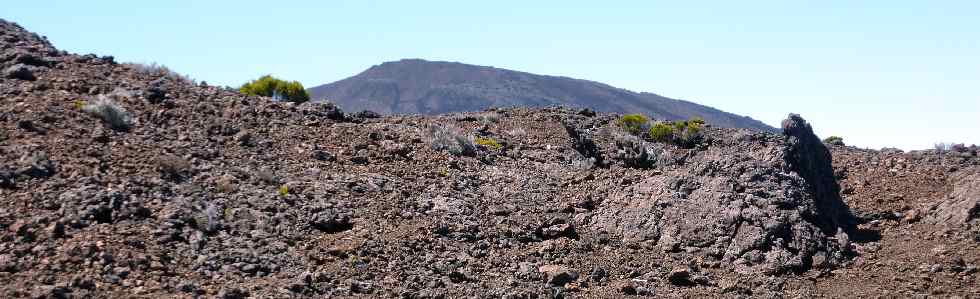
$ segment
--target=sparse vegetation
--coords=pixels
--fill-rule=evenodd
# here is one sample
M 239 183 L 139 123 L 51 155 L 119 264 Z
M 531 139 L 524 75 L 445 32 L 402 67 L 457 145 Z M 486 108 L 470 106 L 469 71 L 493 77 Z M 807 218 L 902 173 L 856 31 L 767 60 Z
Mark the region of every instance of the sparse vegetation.
M 844 146 L 845 144 L 842 137 L 838 136 L 829 136 L 822 141 L 826 144 L 837 146 Z
M 166 66 L 155 63 L 144 64 L 142 63 L 127 63 L 127 65 L 139 74 L 154 77 L 164 77 L 169 79 L 172 81 L 182 83 L 191 83 L 194 81 L 187 76 L 171 70 Z
M 674 128 L 670 125 L 665 123 L 656 123 L 650 128 L 649 133 L 650 138 L 655 141 L 660 142 L 666 142 L 670 141 L 673 136 L 674 132 Z
M 190 162 L 180 157 L 173 155 L 161 155 L 156 160 L 157 168 L 163 177 L 172 180 L 179 180 L 189 173 L 192 166 Z
M 504 132 L 506 134 L 512 136 L 523 136 L 527 135 L 527 131 L 522 128 L 518 127 L 517 128 L 511 129 Z
M 217 192 L 222 193 L 232 193 L 238 190 L 235 182 L 234 177 L 227 175 L 222 176 L 215 180 L 215 188 Z
M 429 127 L 429 135 L 432 148 L 436 150 L 444 150 L 449 152 L 454 155 L 461 156 L 470 156 L 476 154 L 476 145 L 473 135 L 463 134 L 454 129 L 445 126 L 437 125 L 433 125 Z
M 132 118 L 128 112 L 119 104 L 112 100 L 109 96 L 103 95 L 99 95 L 96 100 L 90 102 L 76 102 L 76 105 L 81 104 L 81 109 L 86 112 L 100 118 L 114 130 L 125 131 L 131 127 L 132 123 Z
M 700 127 L 705 125 L 706 123 L 706 122 L 703 118 L 699 117 L 693 117 L 686 121 L 689 123 L 693 123 Z
M 453 117 L 458 121 L 478 121 L 484 124 L 498 123 L 500 116 L 498 112 L 492 111 L 488 111 L 474 114 L 470 113 L 457 116 Z
M 502 148 L 503 147 L 500 143 L 495 140 L 491 138 L 484 138 L 480 137 L 482 138 L 476 138 L 475 142 L 479 145 L 496 150 L 498 150 Z
M 275 100 L 292 102 L 297 103 L 301 103 L 309 101 L 310 97 L 302 84 L 297 81 L 287 81 L 276 78 L 270 75 L 266 75 L 243 85 L 239 90 L 242 94 L 272 97 Z
M 649 123 L 649 119 L 645 116 L 641 114 L 628 114 L 621 117 L 618 122 L 621 127 L 626 131 L 632 134 L 637 136 L 641 134 Z
M 677 138 L 683 143 L 680 145 L 687 146 L 692 146 L 700 141 L 702 137 L 701 131 L 704 124 L 703 120 L 690 120 L 686 121 L 681 121 L 682 126 L 682 130 L 675 132 L 681 135 Z
M 693 118 L 685 121 L 663 122 L 659 122 L 653 125 L 649 130 L 649 138 L 654 141 L 659 142 L 672 142 L 680 146 L 689 147 L 698 143 L 702 137 L 701 131 L 704 124 L 704 120 L 700 118 Z

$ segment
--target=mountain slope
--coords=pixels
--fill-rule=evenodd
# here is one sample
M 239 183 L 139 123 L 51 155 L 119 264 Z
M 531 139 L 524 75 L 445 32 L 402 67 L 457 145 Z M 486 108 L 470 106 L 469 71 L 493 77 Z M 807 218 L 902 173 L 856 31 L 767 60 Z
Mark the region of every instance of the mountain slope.
M 638 93 L 596 82 L 564 77 L 540 75 L 490 67 L 450 62 L 439 62 L 416 59 L 407 59 L 374 66 L 355 76 L 332 83 L 318 86 L 308 89 L 314 99 L 326 99 L 336 103 L 346 110 L 370 110 L 386 114 L 435 114 L 466 111 L 480 111 L 491 107 L 524 106 L 538 107 L 556 105 L 591 108 L 602 112 L 643 113 L 654 118 L 674 120 L 698 116 L 717 126 L 746 128 L 768 131 L 774 131 L 772 127 L 753 119 L 690 102 L 663 97 L 652 93 Z

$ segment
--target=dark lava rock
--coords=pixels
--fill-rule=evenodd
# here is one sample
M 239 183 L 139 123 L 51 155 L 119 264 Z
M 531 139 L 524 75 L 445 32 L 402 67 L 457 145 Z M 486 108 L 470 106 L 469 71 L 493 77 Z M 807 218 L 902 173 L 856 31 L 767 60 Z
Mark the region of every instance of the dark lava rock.
M 814 134 L 811 126 L 799 114 L 791 114 L 782 122 L 783 134 L 789 137 L 790 144 L 788 161 L 792 169 L 798 173 L 806 180 L 808 187 L 815 197 L 815 203 L 820 214 L 815 217 L 817 223 L 825 233 L 834 233 L 839 227 L 849 232 L 854 230 L 856 222 L 848 207 L 840 196 L 840 188 L 834 176 L 831 153 L 820 139 Z
M 778 273 L 807 270 L 812 266 L 809 262 L 814 255 L 823 252 L 831 264 L 842 262 L 845 250 L 834 240 L 839 228 L 846 230 L 853 224 L 849 210 L 839 196 L 826 147 L 813 135 L 809 125 L 796 116 L 786 123 L 788 138 L 766 135 L 743 144 L 716 144 L 685 158 L 685 162 L 665 171 L 664 175 L 643 177 L 638 181 L 626 181 L 621 190 L 613 191 L 595 211 L 591 219 L 593 225 L 628 239 L 653 240 L 665 251 L 676 252 L 683 248 L 701 248 L 700 252 L 722 257 L 733 270 Z M 715 135 L 710 138 L 732 138 Z
M 547 282 L 553 285 L 560 286 L 564 285 L 570 282 L 577 280 L 579 276 L 578 272 L 572 270 L 566 267 L 558 265 L 545 265 L 538 268 L 539 272 L 544 274 Z
M 328 210 L 315 214 L 311 221 L 311 225 L 318 230 L 329 233 L 334 233 L 351 229 L 353 225 L 350 220 L 350 216 L 346 214 Z
M 583 121 L 572 119 L 566 119 L 562 124 L 569 136 L 573 141 L 573 148 L 585 158 L 591 158 L 598 165 L 603 165 L 604 161 L 601 153 L 601 149 L 597 146 L 592 137 L 593 133 L 586 126 L 590 125 Z M 594 116 L 594 111 L 591 115 Z
M 14 188 L 16 185 L 16 175 L 13 171 L 7 170 L 0 170 L 0 188 Z
M 46 178 L 55 174 L 55 164 L 50 160 L 45 152 L 37 151 L 39 152 L 33 152 L 23 159 L 27 165 L 21 168 L 16 172 L 20 175 L 35 178 Z
M 226 289 L 222 289 L 218 294 L 217 297 L 223 299 L 242 299 L 250 297 L 250 295 L 248 291 L 237 288 L 230 288 Z
M 365 110 L 355 113 L 355 117 L 363 119 L 370 119 L 379 118 L 382 116 L 378 113 L 373 111 L 368 110 Z
M 322 161 L 335 161 L 336 157 L 332 154 L 324 150 L 317 149 L 312 151 L 312 155 L 314 159 Z
M 667 278 L 669 282 L 674 285 L 683 286 L 692 286 L 696 284 L 691 280 L 692 276 L 690 270 L 686 267 L 672 269 Z
M 33 68 L 27 65 L 23 64 L 18 64 L 8 67 L 2 71 L 3 78 L 13 79 L 17 79 L 31 81 L 36 80 Z
M 161 102 L 166 99 L 166 89 L 162 78 L 154 81 L 150 83 L 150 86 L 145 89 L 143 95 L 145 99 L 152 103 L 156 104 Z

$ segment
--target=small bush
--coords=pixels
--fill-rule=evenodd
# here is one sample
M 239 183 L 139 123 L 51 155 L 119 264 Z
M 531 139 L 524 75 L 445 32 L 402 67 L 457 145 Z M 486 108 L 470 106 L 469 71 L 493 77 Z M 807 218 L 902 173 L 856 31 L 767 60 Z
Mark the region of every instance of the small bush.
M 491 138 L 476 138 L 475 143 L 482 146 L 493 149 L 498 150 L 500 150 L 503 146 L 500 144 L 495 140 Z
M 694 123 L 698 125 L 698 126 L 702 126 L 706 124 L 706 122 L 703 118 L 699 117 L 692 117 L 686 122 L 690 123 Z
M 658 142 L 666 142 L 670 141 L 674 134 L 674 129 L 671 125 L 664 123 L 657 123 L 650 128 L 649 133 L 651 139 Z
M 519 127 L 509 130 L 505 131 L 504 133 L 511 136 L 523 136 L 527 135 L 527 133 L 525 129 Z
M 183 83 L 191 83 L 194 81 L 187 76 L 180 74 L 171 70 L 166 66 L 155 63 L 146 64 L 138 63 L 127 63 L 128 66 L 138 73 L 144 75 L 154 77 L 164 77 L 170 79 L 171 81 Z
M 618 122 L 621 127 L 626 131 L 634 135 L 639 135 L 643 132 L 649 121 L 647 117 L 641 114 L 628 114 L 621 117 Z
M 685 121 L 665 122 L 656 123 L 649 129 L 649 136 L 653 141 L 660 142 L 672 142 L 683 147 L 690 147 L 700 142 L 702 136 L 701 132 L 704 124 L 704 120 L 699 118 L 693 118 Z
M 84 111 L 100 118 L 114 130 L 125 131 L 131 127 L 132 123 L 132 118 L 128 112 L 117 103 L 105 95 L 99 95 L 96 100 L 89 103 L 82 103 L 80 108 Z
M 690 142 L 694 141 L 701 137 L 701 132 L 703 124 L 704 124 L 703 120 L 699 122 L 689 120 L 689 121 L 684 122 L 686 128 L 682 131 L 683 133 L 680 139 Z
M 302 84 L 297 81 L 287 81 L 276 78 L 270 75 L 266 75 L 242 85 L 239 90 L 241 94 L 271 97 L 276 100 L 298 103 L 308 102 L 310 98 Z
M 672 123 L 674 127 L 674 131 L 680 134 L 683 134 L 686 130 L 688 126 L 687 122 L 685 121 L 676 121 Z
M 840 146 L 844 146 L 845 144 L 842 137 L 836 136 L 831 136 L 824 139 L 823 142 L 830 145 Z
M 217 192 L 222 193 L 233 193 L 237 191 L 237 186 L 234 177 L 229 175 L 224 175 L 215 180 L 215 188 Z
M 165 178 L 173 180 L 181 180 L 185 175 L 189 174 L 192 167 L 190 162 L 180 157 L 172 155 L 163 155 L 156 159 L 157 168 L 159 171 Z
M 488 124 L 495 123 L 499 122 L 500 117 L 499 113 L 492 111 L 483 112 L 474 114 L 465 114 L 454 116 L 455 121 L 478 121 L 484 124 Z
M 288 196 L 289 194 L 289 188 L 287 185 L 283 185 L 279 187 L 278 192 L 279 196 L 284 197 Z
M 476 144 L 473 136 L 460 133 L 456 130 L 444 126 L 434 125 L 429 127 L 429 135 L 432 148 L 436 150 L 444 150 L 449 152 L 454 155 L 461 156 L 470 156 L 476 154 Z

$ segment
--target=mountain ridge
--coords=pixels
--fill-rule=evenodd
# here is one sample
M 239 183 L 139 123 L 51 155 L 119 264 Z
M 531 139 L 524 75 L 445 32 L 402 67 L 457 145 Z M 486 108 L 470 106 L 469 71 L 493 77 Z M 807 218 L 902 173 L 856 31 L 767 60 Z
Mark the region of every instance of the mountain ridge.
M 563 106 L 593 109 L 602 112 L 629 113 L 642 113 L 657 119 L 676 120 L 699 116 L 716 126 L 746 128 L 765 131 L 776 131 L 773 127 L 747 116 L 741 116 L 689 101 L 665 97 L 652 92 L 637 92 L 600 82 L 563 76 L 545 75 L 493 67 L 446 61 L 434 61 L 413 58 L 385 62 L 371 67 L 355 75 L 338 81 L 309 88 L 312 98 L 319 100 L 329 100 L 348 110 L 369 110 L 385 114 L 437 114 L 457 112 L 478 111 L 494 107 L 527 106 L 532 107 Z

